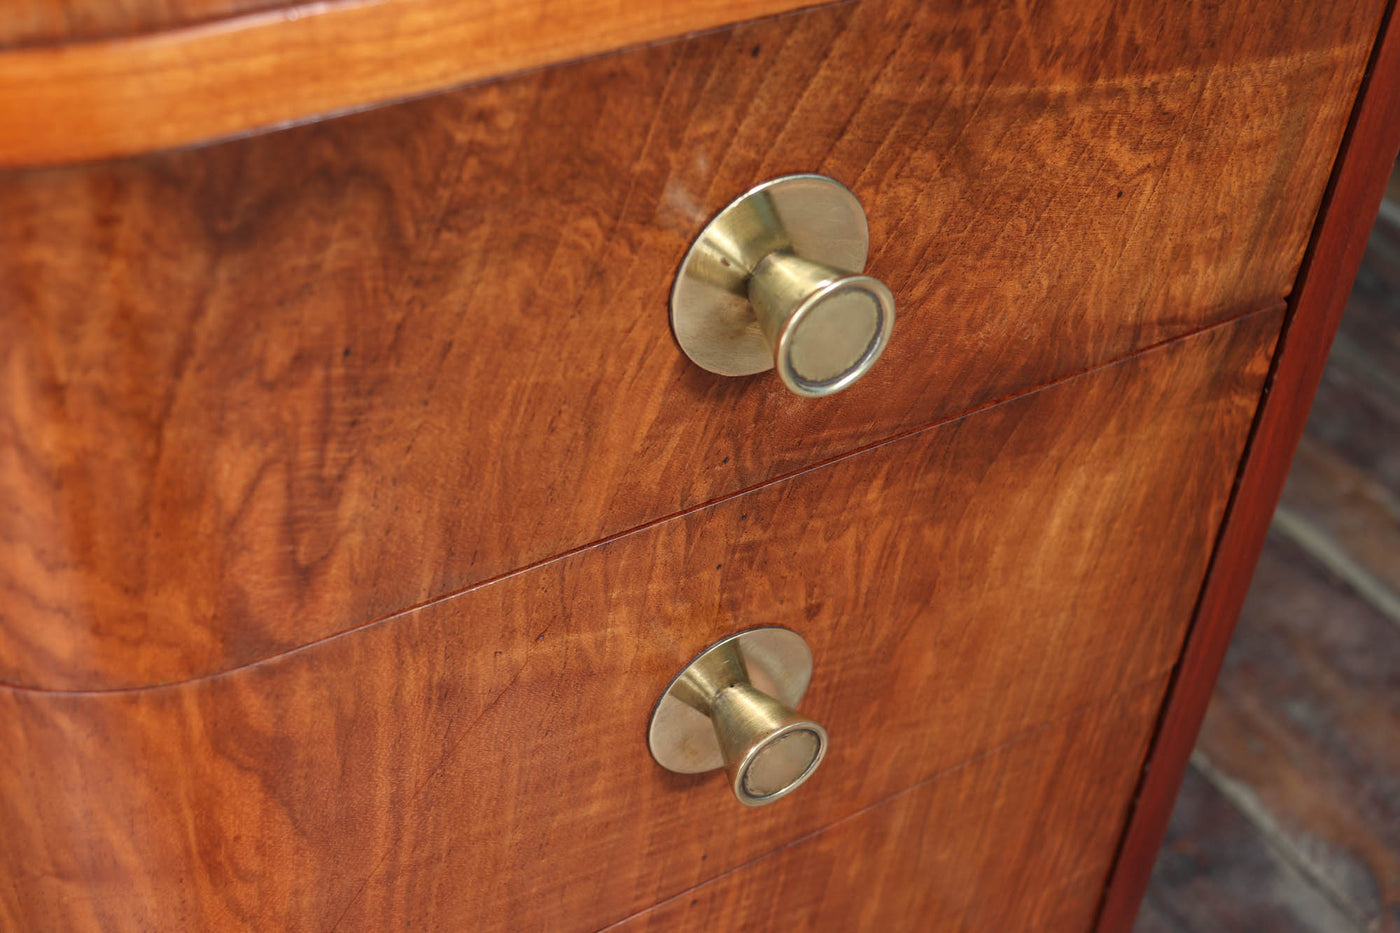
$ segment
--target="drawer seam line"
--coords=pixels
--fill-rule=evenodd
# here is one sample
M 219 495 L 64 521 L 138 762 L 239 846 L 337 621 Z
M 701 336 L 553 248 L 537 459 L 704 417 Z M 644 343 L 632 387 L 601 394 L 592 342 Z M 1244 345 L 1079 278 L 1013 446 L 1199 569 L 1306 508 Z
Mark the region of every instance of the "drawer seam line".
M 910 428 L 745 487 L 671 512 L 631 527 L 571 547 L 444 594 L 440 594 L 326 636 L 230 667 L 188 678 L 135 685 L 76 689 L 44 687 L 0 681 L 0 690 L 13 693 L 74 696 L 130 694 L 178 687 L 211 680 L 275 661 L 381 625 L 526 573 L 741 497 L 799 477 L 972 416 L 1166 348 L 1171 345 L 1287 307 L 1283 299 L 1279 299 L 1197 329 L 1170 337 L 1098 364 L 1068 373 L 1021 391 L 995 399 L 969 409 Z
M 912 784 L 786 842 L 753 858 L 607 925 L 596 929 L 594 933 L 607 933 L 643 915 L 778 854 L 789 848 L 802 844 L 868 812 L 908 795 L 933 782 L 947 777 L 1031 738 L 1091 709 L 1108 706 L 1124 696 L 1139 691 L 1157 681 L 1164 682 L 1173 667 L 1169 665 L 1142 679 L 1120 689 L 1101 699 L 1076 706 L 1053 718 L 1030 727 L 963 761 L 929 775 Z M 1104 864 L 1111 864 L 1111 854 Z

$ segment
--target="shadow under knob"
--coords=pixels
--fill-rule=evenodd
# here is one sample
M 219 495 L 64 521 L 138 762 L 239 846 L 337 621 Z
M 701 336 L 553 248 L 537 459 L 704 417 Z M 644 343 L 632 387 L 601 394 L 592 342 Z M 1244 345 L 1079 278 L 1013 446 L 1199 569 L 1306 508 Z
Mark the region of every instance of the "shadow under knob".
M 754 629 L 729 637 L 703 652 L 674 679 L 658 702 L 652 718 L 648 745 L 660 765 L 680 773 L 697 773 L 725 767 L 734 796 L 744 805 L 759 806 L 778 800 L 808 780 L 825 756 L 828 740 L 825 728 L 792 708 L 805 691 L 811 675 L 811 654 L 802 638 L 790 630 L 774 627 Z
M 711 372 L 738 377 L 776 368 L 785 386 L 798 395 L 813 397 L 839 392 L 857 380 L 876 362 L 888 343 L 896 315 L 893 295 L 881 281 L 863 274 L 870 239 L 864 211 L 855 195 L 837 181 L 820 175 L 796 175 L 776 179 L 754 188 L 721 211 L 703 230 L 683 260 L 671 295 L 671 324 L 681 348 L 693 362 Z

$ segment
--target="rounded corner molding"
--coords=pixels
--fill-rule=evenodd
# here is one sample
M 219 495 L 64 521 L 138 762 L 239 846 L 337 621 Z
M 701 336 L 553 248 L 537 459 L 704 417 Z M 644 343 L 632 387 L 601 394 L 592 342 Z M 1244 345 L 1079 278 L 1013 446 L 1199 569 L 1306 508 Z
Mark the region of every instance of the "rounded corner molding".
M 147 29 L 103 36 L 74 27 L 72 38 L 0 47 L 0 168 L 33 168 L 131 156 L 223 140 L 453 88 L 798 9 L 797 0 L 693 0 L 687 3 L 621 4 L 604 0 L 580 0 L 564 5 L 532 0 L 509 3 L 475 3 L 458 0 L 367 0 L 353 3 L 287 4 L 206 19 L 182 17 L 169 10 Z M 168 8 L 173 5 L 148 2 L 134 7 Z
M 704 370 L 727 376 L 746 376 L 776 368 L 785 387 L 801 397 L 822 397 L 848 388 L 871 368 L 887 347 L 896 316 L 892 292 L 880 281 L 864 274 L 870 237 L 865 213 L 857 197 L 839 181 L 818 174 L 799 174 L 777 178 L 759 185 L 730 203 L 705 226 L 684 257 L 672 289 L 670 307 L 671 326 L 683 353 Z
M 725 767 L 733 794 L 745 806 L 762 806 L 786 796 L 810 778 L 825 757 L 829 739 L 824 727 L 794 709 L 806 691 L 812 672 L 812 655 L 804 639 L 794 631 L 778 627 L 761 627 L 734 634 L 707 648 L 672 680 L 654 707 L 647 739 L 652 756 L 664 769 L 689 775 Z

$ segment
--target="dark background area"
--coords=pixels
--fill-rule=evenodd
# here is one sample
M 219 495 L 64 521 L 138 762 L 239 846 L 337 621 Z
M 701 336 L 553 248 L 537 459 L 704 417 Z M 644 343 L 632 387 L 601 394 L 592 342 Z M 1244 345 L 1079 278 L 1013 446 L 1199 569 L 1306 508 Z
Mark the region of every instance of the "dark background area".
M 1138 933 L 1317 931 L 1400 933 L 1400 174 L 1392 176 L 1237 630 L 1179 797 L 1136 927 Z

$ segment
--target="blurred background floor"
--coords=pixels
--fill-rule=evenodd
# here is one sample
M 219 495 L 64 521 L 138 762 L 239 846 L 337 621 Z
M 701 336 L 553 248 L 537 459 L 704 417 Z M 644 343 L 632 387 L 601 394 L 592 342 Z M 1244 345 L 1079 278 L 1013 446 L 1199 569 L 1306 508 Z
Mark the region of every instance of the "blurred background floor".
M 1200 737 L 1138 920 L 1136 933 L 1323 931 L 1342 933 L 1400 933 L 1400 169 L 1393 176 L 1345 315 Z

